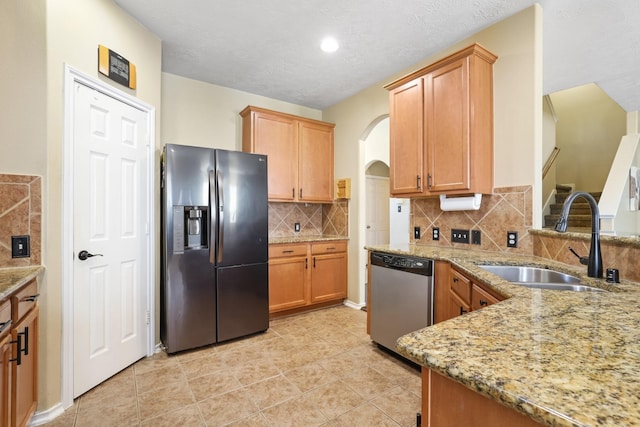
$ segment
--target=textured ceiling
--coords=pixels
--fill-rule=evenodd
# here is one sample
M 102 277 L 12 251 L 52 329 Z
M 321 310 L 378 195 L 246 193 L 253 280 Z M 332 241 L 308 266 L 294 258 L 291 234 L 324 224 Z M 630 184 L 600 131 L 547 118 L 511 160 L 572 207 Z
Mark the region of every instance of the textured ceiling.
M 246 0 L 114 0 L 125 10 L 158 36 L 163 42 L 163 71 L 317 109 L 327 108 L 367 87 L 411 66 L 482 29 L 534 4 L 531 0 Z M 544 12 L 543 25 L 544 94 L 594 82 L 627 111 L 640 110 L 640 0 L 539 0 Z M 321 38 L 331 34 L 340 42 L 340 49 L 335 54 L 327 54 L 318 49 Z

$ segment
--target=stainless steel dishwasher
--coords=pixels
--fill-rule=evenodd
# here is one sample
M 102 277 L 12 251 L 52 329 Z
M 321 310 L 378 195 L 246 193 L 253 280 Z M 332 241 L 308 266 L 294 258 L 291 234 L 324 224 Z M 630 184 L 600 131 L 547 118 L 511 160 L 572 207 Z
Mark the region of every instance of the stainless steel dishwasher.
M 373 341 L 382 346 L 397 353 L 396 348 L 396 342 L 399 337 L 413 331 L 429 326 L 433 324 L 433 296 L 434 292 L 433 275 L 433 261 L 428 259 L 372 252 L 371 257 L 371 291 L 369 304 L 370 308 L 370 336 Z

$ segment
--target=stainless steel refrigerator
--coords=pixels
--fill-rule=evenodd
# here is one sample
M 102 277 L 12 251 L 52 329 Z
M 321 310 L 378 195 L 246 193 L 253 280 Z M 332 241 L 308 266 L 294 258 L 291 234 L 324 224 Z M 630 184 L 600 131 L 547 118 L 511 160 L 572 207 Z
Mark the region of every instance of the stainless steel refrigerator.
M 267 195 L 267 156 L 240 152 L 167 144 L 163 151 L 161 161 L 161 222 L 162 226 L 161 247 L 161 339 L 168 353 L 172 353 L 227 340 L 266 330 L 269 324 L 268 301 L 268 218 Z

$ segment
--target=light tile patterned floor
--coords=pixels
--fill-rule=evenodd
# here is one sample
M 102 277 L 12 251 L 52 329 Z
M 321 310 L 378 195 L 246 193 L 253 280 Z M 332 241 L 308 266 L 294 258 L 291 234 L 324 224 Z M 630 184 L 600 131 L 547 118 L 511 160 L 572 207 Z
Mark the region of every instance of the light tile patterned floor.
M 181 426 L 289 426 L 296 427 L 327 426 L 416 426 L 416 413 L 420 411 L 420 375 L 416 368 L 400 361 L 377 348 L 366 333 L 366 312 L 341 306 L 271 321 L 270 328 L 267 332 L 244 339 L 170 356 L 160 353 L 138 362 L 77 399 L 72 407 L 47 426 Z

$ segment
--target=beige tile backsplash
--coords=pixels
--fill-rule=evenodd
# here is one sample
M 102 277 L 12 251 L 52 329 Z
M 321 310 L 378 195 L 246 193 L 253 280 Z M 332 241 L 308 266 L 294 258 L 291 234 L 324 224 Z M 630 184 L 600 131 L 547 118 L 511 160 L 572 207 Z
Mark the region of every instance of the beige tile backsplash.
M 0 267 L 18 267 L 34 265 L 40 265 L 42 261 L 41 256 L 41 216 L 42 203 L 41 199 L 42 181 L 40 176 L 0 174 Z M 11 236 L 30 235 L 30 257 L 24 258 L 11 258 Z
M 417 241 L 410 232 L 412 243 L 455 248 L 529 254 L 533 253 L 533 244 L 532 239 L 528 232 L 532 226 L 532 186 L 527 186 L 494 188 L 494 194 L 483 196 L 480 209 L 476 211 L 441 211 L 439 198 L 420 198 L 411 200 L 411 211 L 410 226 L 412 231 L 416 225 L 420 227 L 422 237 Z M 481 246 L 451 242 L 451 228 L 481 231 Z M 518 248 L 507 248 L 506 244 L 507 236 L 507 231 L 518 231 Z M 440 241 L 432 240 L 432 227 L 440 227 Z
M 331 204 L 282 203 L 272 202 L 269 203 L 269 237 L 308 236 L 329 235 L 348 236 L 348 201 L 339 200 Z M 296 223 L 300 223 L 300 231 L 296 233 L 294 227 Z

